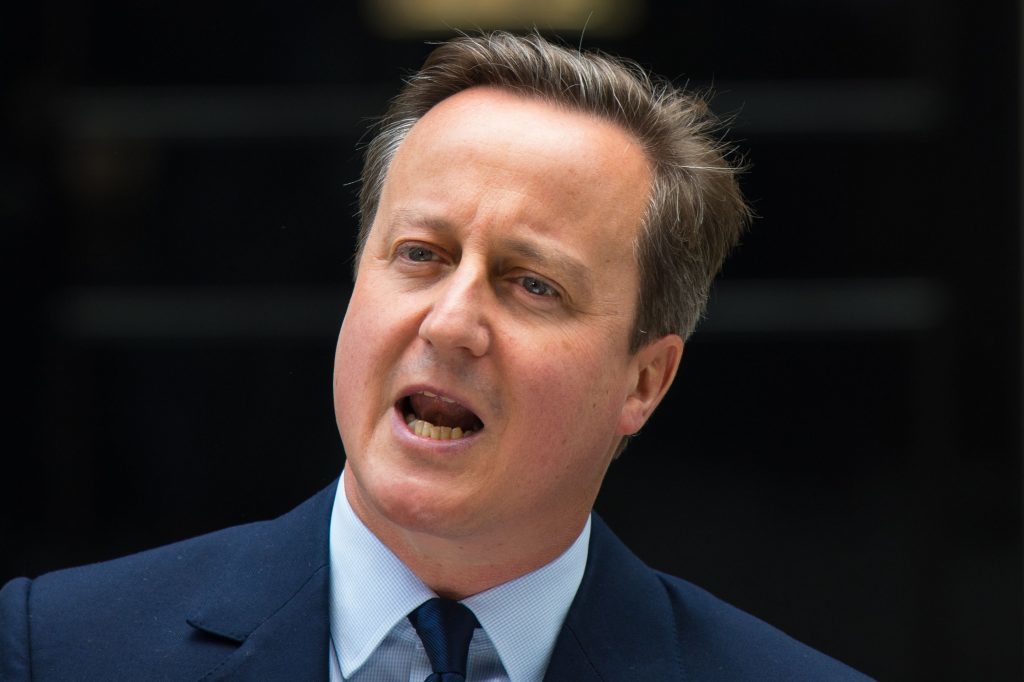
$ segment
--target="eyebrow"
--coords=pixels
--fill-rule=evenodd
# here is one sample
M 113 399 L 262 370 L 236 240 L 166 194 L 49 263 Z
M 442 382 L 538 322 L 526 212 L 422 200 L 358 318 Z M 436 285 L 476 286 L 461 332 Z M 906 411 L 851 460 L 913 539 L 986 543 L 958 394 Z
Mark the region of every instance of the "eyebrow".
M 591 276 L 589 268 L 570 256 L 531 242 L 514 237 L 500 240 L 501 246 L 506 250 L 516 254 L 527 260 L 539 263 L 546 269 L 551 269 L 560 274 L 560 279 L 568 278 L 575 284 L 589 291 L 591 284 Z
M 389 243 L 393 238 L 395 232 L 401 227 L 412 226 L 425 228 L 433 232 L 444 233 L 449 233 L 453 231 L 453 227 L 450 222 L 440 217 L 431 215 L 420 211 L 406 208 L 407 209 L 397 209 L 394 213 L 394 218 L 387 223 L 383 237 Z

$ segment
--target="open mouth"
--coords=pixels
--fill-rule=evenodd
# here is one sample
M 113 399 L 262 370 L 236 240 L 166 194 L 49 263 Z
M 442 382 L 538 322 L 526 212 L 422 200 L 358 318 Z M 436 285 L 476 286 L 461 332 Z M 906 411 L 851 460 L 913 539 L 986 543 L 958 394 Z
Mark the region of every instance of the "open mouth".
M 410 430 L 418 436 L 438 440 L 454 440 L 464 438 L 484 427 L 482 421 L 470 410 L 454 400 L 426 391 L 419 391 L 401 399 L 396 406 L 401 411 Z

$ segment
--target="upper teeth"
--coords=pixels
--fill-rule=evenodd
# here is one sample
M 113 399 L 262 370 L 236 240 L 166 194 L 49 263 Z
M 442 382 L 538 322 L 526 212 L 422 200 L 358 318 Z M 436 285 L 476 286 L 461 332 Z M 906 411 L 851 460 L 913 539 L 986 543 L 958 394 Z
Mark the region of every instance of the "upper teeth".
M 427 397 L 433 398 L 437 398 L 445 402 L 450 403 L 456 403 L 457 401 L 451 399 L 446 397 L 435 394 L 429 391 L 420 391 L 419 393 Z

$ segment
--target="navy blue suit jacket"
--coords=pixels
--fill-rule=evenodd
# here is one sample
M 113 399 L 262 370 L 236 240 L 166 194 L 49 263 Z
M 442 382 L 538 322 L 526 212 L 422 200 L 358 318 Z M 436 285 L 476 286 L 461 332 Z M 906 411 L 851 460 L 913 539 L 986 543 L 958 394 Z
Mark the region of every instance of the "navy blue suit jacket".
M 277 520 L 236 527 L 116 560 L 9 582 L 0 593 L 0 678 L 5 682 L 64 680 L 328 680 L 328 546 L 329 522 L 336 483 Z M 545 679 L 558 681 L 687 680 L 863 680 L 862 675 L 684 581 L 655 572 L 640 561 L 595 517 L 585 575 L 558 639 Z

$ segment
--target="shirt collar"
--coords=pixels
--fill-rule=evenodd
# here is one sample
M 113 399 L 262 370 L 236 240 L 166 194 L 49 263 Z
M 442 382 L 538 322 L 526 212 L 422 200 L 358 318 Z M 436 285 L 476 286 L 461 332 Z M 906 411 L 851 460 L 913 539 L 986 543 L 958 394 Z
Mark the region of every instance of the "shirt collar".
M 584 528 L 569 548 L 553 561 L 530 573 L 465 599 L 463 603 L 473 611 L 484 630 L 492 640 L 511 681 L 542 679 L 564 621 L 582 579 L 586 563 L 590 536 L 591 522 L 589 514 Z
M 369 530 L 354 513 L 346 497 L 343 479 L 338 485 L 330 525 L 330 620 L 332 637 L 343 676 L 348 678 L 365 663 L 387 634 L 417 606 L 436 595 Z M 589 515 L 582 532 L 562 555 L 535 571 L 462 600 L 472 610 L 497 651 L 511 682 L 542 679 L 558 635 L 583 576 L 589 545 L 591 522 Z

